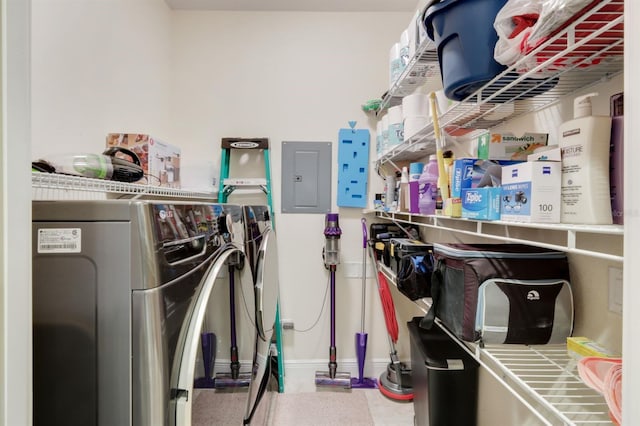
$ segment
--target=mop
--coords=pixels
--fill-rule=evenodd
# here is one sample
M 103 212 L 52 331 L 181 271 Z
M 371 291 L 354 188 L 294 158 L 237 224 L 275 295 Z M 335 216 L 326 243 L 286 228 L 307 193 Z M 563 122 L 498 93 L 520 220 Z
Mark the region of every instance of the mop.
M 339 240 L 341 233 L 339 226 L 337 213 L 327 213 L 325 220 L 325 246 L 323 254 L 325 266 L 330 270 L 331 324 L 331 330 L 329 356 L 328 371 L 317 371 L 315 375 L 315 385 L 322 387 L 329 386 L 334 387 L 351 388 L 351 377 L 349 373 L 343 372 L 337 372 L 337 363 L 335 337 L 335 278 L 336 266 L 339 262 Z
M 365 314 L 366 292 L 366 280 L 367 264 L 366 260 L 367 256 L 367 230 L 366 219 L 362 217 L 363 245 L 363 257 L 362 280 L 362 301 L 361 324 L 361 330 L 355 337 L 356 350 L 358 365 L 358 378 L 351 378 L 351 388 L 377 388 L 377 383 L 375 379 L 368 378 L 364 377 L 364 368 L 368 335 L 364 332 Z
M 411 370 L 403 363 L 399 361 L 395 344 L 398 338 L 398 326 L 395 313 L 395 308 L 388 284 L 384 275 L 378 268 L 372 245 L 369 243 L 368 248 L 369 254 L 376 267 L 376 281 L 383 310 L 390 348 L 390 362 L 387 367 L 386 371 L 381 374 L 378 382 L 378 387 L 382 394 L 393 400 L 408 401 L 413 399 L 413 391 L 411 375 Z
M 238 356 L 237 338 L 236 331 L 235 298 L 235 265 L 229 264 L 229 285 L 230 307 L 230 341 L 231 339 L 230 355 L 231 359 L 230 364 L 230 373 L 217 373 L 214 382 L 215 388 L 244 387 L 249 386 L 251 378 L 251 373 L 240 373 L 240 364 Z
M 195 379 L 194 388 L 215 388 L 215 381 L 212 376 L 213 368 L 215 363 L 216 345 L 216 335 L 211 332 L 201 332 L 201 346 L 204 368 L 204 376 Z

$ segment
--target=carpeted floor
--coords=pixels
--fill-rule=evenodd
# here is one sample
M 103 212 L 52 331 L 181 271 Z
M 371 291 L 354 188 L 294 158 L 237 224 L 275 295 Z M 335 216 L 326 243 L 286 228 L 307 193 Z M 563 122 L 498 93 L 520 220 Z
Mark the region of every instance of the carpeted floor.
M 310 392 L 277 394 L 270 415 L 269 424 L 280 426 L 341 426 L 345 425 L 358 426 L 369 426 L 375 424 L 370 411 L 367 396 L 363 391 L 329 391 L 325 392 Z M 246 394 L 217 392 L 213 390 L 198 390 L 193 403 L 192 420 L 192 426 L 233 425 L 241 425 L 246 402 Z
M 242 425 L 247 401 L 246 396 L 246 392 L 222 392 L 206 389 L 198 389 L 196 391 L 192 407 L 192 426 L 209 426 L 218 425 L 223 426 Z
M 283 426 L 332 426 L 351 425 L 356 426 L 360 425 L 365 426 L 373 425 L 374 421 L 370 413 L 366 395 L 362 392 L 310 392 L 304 393 L 278 394 L 272 419 L 274 425 Z

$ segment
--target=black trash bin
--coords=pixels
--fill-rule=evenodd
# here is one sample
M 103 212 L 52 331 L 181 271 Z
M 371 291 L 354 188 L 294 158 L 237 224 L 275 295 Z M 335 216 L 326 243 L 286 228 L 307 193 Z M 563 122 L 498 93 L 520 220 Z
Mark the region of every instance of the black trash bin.
M 421 317 L 415 317 L 407 324 L 410 333 L 411 359 L 411 364 L 414 394 L 415 426 L 456 426 L 477 425 L 478 362 L 438 326 L 434 324 L 431 330 L 422 329 L 419 325 Z

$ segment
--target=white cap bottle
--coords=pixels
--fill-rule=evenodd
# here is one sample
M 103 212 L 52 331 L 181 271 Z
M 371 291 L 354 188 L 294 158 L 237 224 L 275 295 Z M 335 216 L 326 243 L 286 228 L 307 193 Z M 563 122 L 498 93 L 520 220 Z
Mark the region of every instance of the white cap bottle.
M 561 217 L 561 222 L 577 224 L 612 224 L 612 219 L 609 185 L 609 156 L 611 129 L 611 117 L 607 115 L 592 115 L 592 106 L 591 99 L 598 93 L 590 93 L 579 97 L 574 100 L 574 118 L 562 124 L 559 128 L 559 143 L 562 153 Z

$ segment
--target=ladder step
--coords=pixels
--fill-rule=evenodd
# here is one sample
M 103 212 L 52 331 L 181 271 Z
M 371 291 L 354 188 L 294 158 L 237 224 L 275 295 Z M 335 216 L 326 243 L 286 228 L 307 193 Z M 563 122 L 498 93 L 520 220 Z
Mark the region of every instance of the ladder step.
M 240 138 L 223 138 L 221 144 L 222 149 L 269 149 L 268 138 L 256 138 L 252 139 Z
M 223 185 L 228 186 L 266 186 L 267 182 L 266 178 L 227 178 L 223 180 Z

